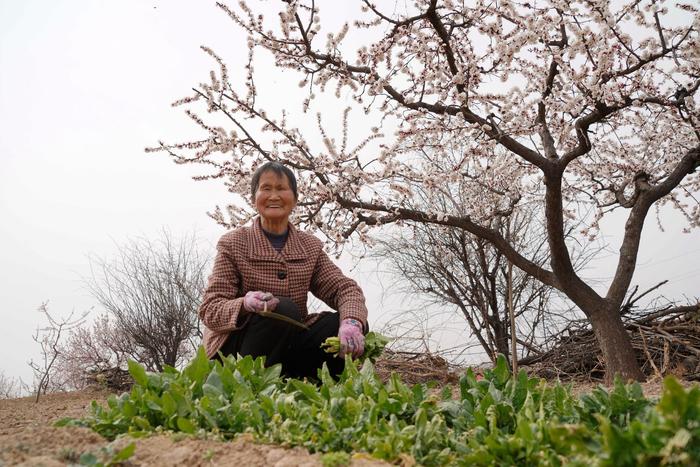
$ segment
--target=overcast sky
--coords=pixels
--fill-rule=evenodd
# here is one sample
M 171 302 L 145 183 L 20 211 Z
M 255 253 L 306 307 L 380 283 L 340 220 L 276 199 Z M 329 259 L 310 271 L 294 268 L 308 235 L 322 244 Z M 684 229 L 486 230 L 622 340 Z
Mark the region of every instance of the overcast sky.
M 244 39 L 213 1 L 76 1 L 0 0 L 0 313 L 3 325 L 0 342 L 1 370 L 9 376 L 31 379 L 26 360 L 39 354 L 31 335 L 41 320 L 37 307 L 48 299 L 50 311 L 60 315 L 87 310 L 96 303 L 85 290 L 81 279 L 89 274 L 87 254 L 109 257 L 115 250 L 115 244 L 137 235 L 155 237 L 164 225 L 176 234 L 194 232 L 211 249 L 223 230 L 206 216 L 206 211 L 229 200 L 222 184 L 191 181 L 192 170 L 177 166 L 164 154 L 147 154 L 142 150 L 162 139 L 170 141 L 184 139 L 195 130 L 180 110 L 169 107 L 171 102 L 190 93 L 191 87 L 207 79 L 212 60 L 198 48 L 204 44 L 235 59 L 246 55 Z M 673 298 L 697 296 L 700 267 L 700 233 L 680 234 L 678 215 L 672 213 L 662 234 L 653 218 L 648 219 L 635 282 L 645 289 L 666 278 L 672 282 L 661 291 Z M 399 297 L 382 302 L 382 293 L 387 284 L 366 273 L 375 268 L 367 263 L 351 272 L 366 288 L 371 323 L 402 309 Z M 257 70 L 270 78 L 281 98 L 286 83 L 297 90 L 298 76 L 287 81 L 277 71 Z M 613 274 L 607 257 L 593 265 L 587 275 L 603 280 Z M 325 9 L 338 20 L 347 17 L 336 1 L 333 9 Z M 244 75 L 232 65 L 230 72 L 235 79 Z M 616 236 L 608 234 L 614 250 Z

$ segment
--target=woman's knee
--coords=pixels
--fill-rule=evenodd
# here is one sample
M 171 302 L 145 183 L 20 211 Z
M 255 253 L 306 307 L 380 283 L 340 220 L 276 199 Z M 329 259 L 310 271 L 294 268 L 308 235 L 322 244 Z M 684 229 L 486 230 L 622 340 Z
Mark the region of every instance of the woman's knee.
M 276 313 L 298 321 L 302 320 L 301 319 L 301 314 L 298 307 L 295 302 L 290 299 L 286 297 L 279 297 L 279 303 L 275 308 L 274 313 Z

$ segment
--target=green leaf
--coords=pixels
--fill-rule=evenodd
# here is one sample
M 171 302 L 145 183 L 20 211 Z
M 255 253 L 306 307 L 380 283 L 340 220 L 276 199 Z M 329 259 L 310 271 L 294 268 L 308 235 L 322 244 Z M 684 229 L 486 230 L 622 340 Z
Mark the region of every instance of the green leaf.
M 263 386 L 267 386 L 275 384 L 279 382 L 282 369 L 282 364 L 276 364 L 269 367 L 264 370 Z
M 335 381 L 331 375 L 326 363 L 324 362 L 318 372 L 318 377 L 322 384 L 321 387 L 321 392 L 325 389 L 328 390 L 336 385 Z
M 122 405 L 121 408 L 121 412 L 126 418 L 130 418 L 137 414 L 136 409 L 134 405 L 131 401 L 127 400 L 125 400 Z
M 132 422 L 139 428 L 143 430 L 150 430 L 152 429 L 151 425 L 146 418 L 139 416 L 137 416 L 132 418 Z
M 152 392 L 146 394 L 145 401 L 146 407 L 152 411 L 158 412 L 162 412 L 162 408 L 160 403 L 160 399 L 157 395 Z
M 351 460 L 350 454 L 340 451 L 342 452 L 330 452 L 326 453 L 321 456 L 321 462 L 324 467 L 340 467 L 345 466 L 350 464 Z
M 680 414 L 685 412 L 687 401 L 687 396 L 683 387 L 673 376 L 667 376 L 663 382 L 663 389 L 662 396 L 658 404 L 659 412 L 672 419 L 678 420 Z
M 177 405 L 173 397 L 169 392 L 165 392 L 161 399 L 161 407 L 165 415 L 169 417 L 177 412 Z
M 110 464 L 113 463 L 117 463 L 122 462 L 127 460 L 134 454 L 135 450 L 135 443 L 132 442 L 122 449 L 110 460 Z
M 191 399 L 183 394 L 180 388 L 172 388 L 168 393 L 172 398 L 175 402 L 177 407 L 177 414 L 180 416 L 186 416 L 192 412 L 192 406 Z
M 445 385 L 441 391 L 441 397 L 440 395 L 441 400 L 448 400 L 452 399 L 452 386 L 448 385 Z
M 169 365 L 165 364 L 163 366 L 163 373 L 166 374 L 170 374 L 176 376 L 180 374 L 179 370 Z
M 85 422 L 82 420 L 72 418 L 68 417 L 64 417 L 54 422 L 53 426 L 55 427 L 76 426 L 86 426 Z
M 511 380 L 512 386 L 510 391 L 511 395 L 512 404 L 515 410 L 518 412 L 524 403 L 529 392 L 529 379 L 525 370 L 521 369 L 518 373 L 517 378 Z
M 506 358 L 503 354 L 499 354 L 497 358 L 496 364 L 493 370 L 493 374 L 495 377 L 495 382 L 499 388 L 503 387 L 510 378 L 511 374 L 509 366 Z
M 248 378 L 251 374 L 255 366 L 254 360 L 249 354 L 237 360 L 237 369 L 239 374 L 244 378 Z
M 195 432 L 196 431 L 196 427 L 194 423 L 188 419 L 183 417 L 178 417 L 177 420 L 177 428 L 183 432 L 191 434 Z
M 304 397 L 310 401 L 317 403 L 322 403 L 324 399 L 320 395 L 317 387 L 313 384 L 302 381 L 292 379 L 290 382 L 294 388 L 298 390 Z
M 183 371 L 183 372 L 191 381 L 196 382 L 198 386 L 201 386 L 204 382 L 211 369 L 211 363 L 207 357 L 204 348 L 200 345 L 194 358 Z
M 375 361 L 382 353 L 385 347 L 388 343 L 390 339 L 378 333 L 372 332 L 368 332 L 366 336 L 365 335 L 364 352 L 362 358 L 364 360 Z
M 98 465 L 98 460 L 94 453 L 89 452 L 85 452 L 87 453 L 83 453 L 79 458 L 79 461 L 80 465 L 89 466 L 94 466 Z
M 224 386 L 221 378 L 216 368 L 214 368 L 208 376 L 205 382 L 202 387 L 204 394 L 210 397 L 217 397 L 224 394 Z
M 163 390 L 164 383 L 164 379 L 162 374 L 158 373 L 154 373 L 148 372 L 147 375 L 148 380 L 147 384 L 150 389 L 159 393 Z
M 128 370 L 137 385 L 139 385 L 143 387 L 147 387 L 148 383 L 148 377 L 144 367 L 135 361 L 130 359 L 128 362 Z

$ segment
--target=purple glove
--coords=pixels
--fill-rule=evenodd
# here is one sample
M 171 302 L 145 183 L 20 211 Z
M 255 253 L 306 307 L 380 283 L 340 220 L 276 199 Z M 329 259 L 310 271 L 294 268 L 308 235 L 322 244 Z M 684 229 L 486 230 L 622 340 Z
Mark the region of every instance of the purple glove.
M 364 336 L 362 330 L 362 323 L 357 320 L 349 318 L 342 321 L 339 327 L 339 331 L 338 335 L 340 342 L 340 350 L 339 355 L 342 359 L 347 354 L 351 354 L 353 358 L 359 358 L 364 352 Z
M 269 311 L 273 311 L 279 302 L 279 299 L 275 297 L 270 293 L 259 291 L 249 291 L 245 296 L 243 302 L 243 308 L 247 311 L 253 313 L 266 310 Z

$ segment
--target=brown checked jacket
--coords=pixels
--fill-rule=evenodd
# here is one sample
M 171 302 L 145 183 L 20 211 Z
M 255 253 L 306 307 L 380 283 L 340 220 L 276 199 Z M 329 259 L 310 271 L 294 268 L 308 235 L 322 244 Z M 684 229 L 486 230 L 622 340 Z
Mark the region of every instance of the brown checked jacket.
M 306 325 L 313 323 L 320 315 L 308 313 L 307 302 L 308 291 L 340 313 L 340 319 L 352 318 L 360 320 L 367 329 L 367 312 L 364 295 L 356 282 L 344 275 L 323 250 L 321 240 L 307 233 L 295 229 L 290 222 L 288 240 L 279 254 L 272 246 L 261 228 L 260 219 L 256 218 L 251 227 L 241 227 L 227 233 L 220 238 L 214 265 L 203 300 L 198 312 L 200 318 L 205 326 L 203 343 L 209 359 L 215 356 L 230 334 L 245 327 L 250 316 L 242 308 L 244 295 L 250 291 L 269 292 L 276 296 L 289 297 L 298 307 Z

